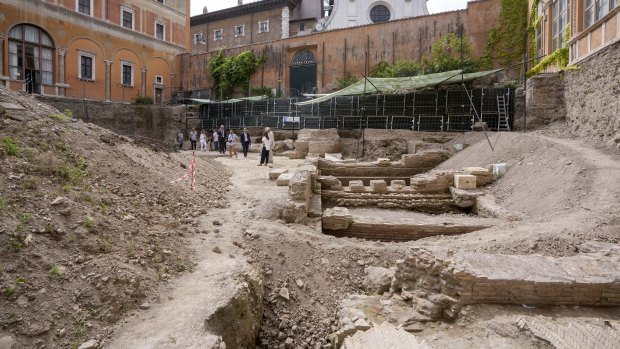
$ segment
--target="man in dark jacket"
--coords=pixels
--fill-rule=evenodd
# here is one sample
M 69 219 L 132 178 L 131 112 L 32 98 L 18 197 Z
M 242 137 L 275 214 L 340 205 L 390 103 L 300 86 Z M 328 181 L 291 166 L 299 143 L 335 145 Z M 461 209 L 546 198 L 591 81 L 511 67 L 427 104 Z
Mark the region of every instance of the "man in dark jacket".
M 219 149 L 220 153 L 225 154 L 226 150 L 226 143 L 227 137 L 224 125 L 221 125 L 218 131 L 219 141 Z
M 247 129 L 248 128 L 244 128 L 242 133 L 240 137 L 243 151 L 244 158 L 247 158 L 247 154 L 251 143 L 251 137 Z

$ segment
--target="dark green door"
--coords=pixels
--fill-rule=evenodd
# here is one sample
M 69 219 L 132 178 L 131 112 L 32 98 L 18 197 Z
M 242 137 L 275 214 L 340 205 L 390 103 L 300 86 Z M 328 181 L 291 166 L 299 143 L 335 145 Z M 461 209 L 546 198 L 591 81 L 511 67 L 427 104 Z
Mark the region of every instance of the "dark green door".
M 289 97 L 300 97 L 304 93 L 316 93 L 317 79 L 316 81 L 317 71 L 315 56 L 307 49 L 303 49 L 295 54 L 292 61 L 290 69 L 290 87 L 288 93 Z

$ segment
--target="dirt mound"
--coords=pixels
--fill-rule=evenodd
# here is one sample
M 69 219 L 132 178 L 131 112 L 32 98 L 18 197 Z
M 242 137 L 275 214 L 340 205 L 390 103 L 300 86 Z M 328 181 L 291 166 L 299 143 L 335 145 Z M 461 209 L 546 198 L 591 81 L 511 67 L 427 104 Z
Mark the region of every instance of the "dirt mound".
M 133 310 L 148 307 L 160 285 L 193 268 L 192 253 L 187 243 L 188 234 L 201 233 L 195 217 L 213 208 L 227 206 L 225 194 L 230 172 L 215 161 L 198 159 L 197 168 L 199 179 L 196 191 L 192 191 L 188 183 L 173 185 L 169 182 L 184 174 L 190 159 L 190 154 L 169 154 L 136 146 L 131 139 L 117 135 L 94 125 L 78 121 L 24 94 L 0 89 L 0 102 L 17 104 L 16 109 L 7 110 L 0 118 L 0 337 L 14 340 L 18 348 L 77 347 L 87 340 L 103 338 L 111 325 Z

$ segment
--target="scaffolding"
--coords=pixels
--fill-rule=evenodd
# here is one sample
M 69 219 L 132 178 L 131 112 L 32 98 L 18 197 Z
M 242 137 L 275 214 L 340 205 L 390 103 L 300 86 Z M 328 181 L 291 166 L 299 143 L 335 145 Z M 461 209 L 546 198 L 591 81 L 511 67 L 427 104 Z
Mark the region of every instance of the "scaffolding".
M 387 94 L 336 96 L 322 102 L 309 104 L 296 104 L 305 99 L 295 98 L 235 100 L 202 104 L 200 109 L 201 125 L 203 129 L 217 128 L 221 125 L 231 129 L 270 127 L 276 129 L 301 129 L 305 128 L 320 129 L 332 128 L 353 130 L 362 128 L 381 129 L 409 129 L 417 131 L 438 132 L 459 132 L 472 130 L 478 112 L 482 121 L 487 123 L 489 129 L 495 131 L 512 129 L 514 121 L 514 88 L 455 89 L 427 90 L 400 94 Z M 505 111 L 509 128 L 500 125 L 500 110 Z M 498 106 L 498 100 L 506 102 L 504 107 Z

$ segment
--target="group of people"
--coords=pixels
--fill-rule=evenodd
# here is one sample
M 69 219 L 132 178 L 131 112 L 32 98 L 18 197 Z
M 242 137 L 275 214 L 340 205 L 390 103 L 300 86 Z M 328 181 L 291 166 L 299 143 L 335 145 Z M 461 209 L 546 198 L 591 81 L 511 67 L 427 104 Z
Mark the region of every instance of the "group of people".
M 197 150 L 197 141 L 200 142 L 200 152 L 211 151 L 218 151 L 222 154 L 225 154 L 228 148 L 229 157 L 238 158 L 237 151 L 238 144 L 241 144 L 244 157 L 246 159 L 251 143 L 251 136 L 247 128 L 243 128 L 241 134 L 237 135 L 234 130 L 230 129 L 227 132 L 223 124 L 218 130 L 214 128 L 209 131 L 203 129 L 199 135 L 197 129 L 193 127 L 189 134 L 189 138 L 191 145 L 191 150 Z M 266 127 L 262 135 L 262 144 L 261 157 L 259 166 L 266 165 L 273 162 L 273 148 L 275 143 L 274 134 L 269 127 Z M 183 149 L 184 137 L 183 132 L 179 132 L 177 136 L 177 144 L 179 149 Z

